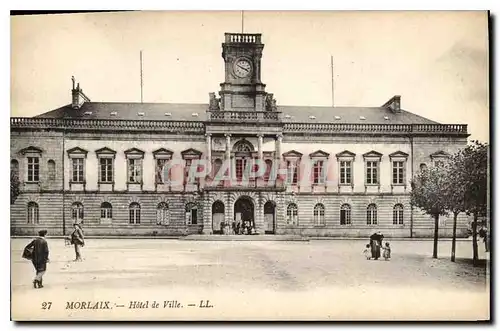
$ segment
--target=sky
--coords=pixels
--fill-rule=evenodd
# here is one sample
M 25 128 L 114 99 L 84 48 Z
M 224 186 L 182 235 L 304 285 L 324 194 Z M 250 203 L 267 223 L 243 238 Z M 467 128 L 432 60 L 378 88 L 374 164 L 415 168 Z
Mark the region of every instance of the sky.
M 334 62 L 334 106 L 380 106 L 395 95 L 401 95 L 402 108 L 440 123 L 467 124 L 471 138 L 489 143 L 489 110 L 488 17 L 485 11 L 469 12 L 337 12 L 325 11 L 295 12 L 244 11 L 244 33 L 261 33 L 264 46 L 262 61 L 262 78 L 268 92 L 273 93 L 279 105 L 331 106 L 332 98 L 330 56 Z M 75 76 L 85 93 L 92 101 L 125 102 L 140 102 L 140 69 L 139 52 L 143 51 L 144 102 L 208 103 L 208 92 L 218 92 L 224 77 L 224 65 L 221 46 L 225 32 L 242 32 L 242 13 L 238 11 L 214 12 L 142 12 L 42 15 L 11 17 L 11 116 L 34 116 L 71 103 L 71 76 Z

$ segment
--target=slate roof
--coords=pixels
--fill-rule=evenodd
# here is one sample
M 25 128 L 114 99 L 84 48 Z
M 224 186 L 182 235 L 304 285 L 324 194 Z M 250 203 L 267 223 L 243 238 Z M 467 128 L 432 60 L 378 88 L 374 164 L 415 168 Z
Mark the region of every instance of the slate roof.
M 37 116 L 39 118 L 77 118 L 100 119 L 147 120 L 206 121 L 208 104 L 151 103 L 129 103 L 107 102 L 85 102 L 80 109 L 73 109 L 70 104 Z M 306 106 L 278 106 L 278 111 L 282 112 L 282 122 L 309 123 L 355 123 L 378 124 L 390 123 L 401 124 L 438 124 L 438 123 L 402 109 L 398 114 L 389 109 L 382 107 L 328 107 Z M 193 117 L 193 112 L 199 115 Z M 140 117 L 138 113 L 145 113 Z M 116 115 L 111 114 L 116 111 Z

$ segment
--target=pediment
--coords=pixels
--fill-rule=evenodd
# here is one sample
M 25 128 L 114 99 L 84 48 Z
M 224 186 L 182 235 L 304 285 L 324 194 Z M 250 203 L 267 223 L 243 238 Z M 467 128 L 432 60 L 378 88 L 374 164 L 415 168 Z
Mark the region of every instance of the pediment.
M 401 151 L 396 151 L 396 152 L 389 154 L 389 157 L 393 158 L 397 157 L 401 157 L 408 158 L 409 154 L 406 153 Z
M 430 157 L 433 158 L 446 158 L 450 156 L 450 154 L 442 150 L 436 152 L 431 154 Z
M 373 150 L 363 154 L 363 156 L 364 158 L 371 157 L 381 158 L 383 154 Z
M 96 154 L 98 155 L 102 154 L 115 155 L 116 153 L 117 152 L 107 147 L 103 147 L 105 148 L 101 148 L 95 151 Z
M 68 150 L 67 151 L 68 155 L 77 154 L 82 154 L 86 156 L 88 152 L 88 151 L 82 148 L 78 147 L 75 147 Z
M 195 149 L 191 148 L 188 149 L 183 151 L 182 150 L 181 154 L 183 158 L 186 157 L 192 157 L 194 156 L 198 157 L 202 155 L 202 152 L 199 151 Z
M 318 150 L 314 152 L 309 154 L 310 157 L 329 157 L 330 154 L 321 150 Z
M 124 151 L 125 155 L 144 155 L 144 151 L 141 150 L 137 148 L 132 148 L 128 149 Z
M 282 154 L 284 158 L 289 157 L 300 157 L 298 158 L 302 157 L 303 154 L 295 150 L 291 150 Z
M 43 152 L 42 149 L 39 148 L 34 146 L 30 146 L 20 150 L 19 153 L 24 154 L 22 155 L 29 153 L 34 153 L 41 154 Z
M 169 150 L 165 148 L 160 148 L 156 150 L 151 153 L 155 156 L 163 155 L 167 155 L 169 156 L 173 155 L 173 151 Z
M 341 152 L 336 154 L 336 157 L 350 157 L 354 158 L 356 155 L 356 154 L 350 151 L 346 150 L 345 150 Z

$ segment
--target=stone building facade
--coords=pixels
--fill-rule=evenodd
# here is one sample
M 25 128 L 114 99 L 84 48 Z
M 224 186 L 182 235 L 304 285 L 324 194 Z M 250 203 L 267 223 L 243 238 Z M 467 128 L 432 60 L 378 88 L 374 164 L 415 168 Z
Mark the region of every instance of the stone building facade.
M 218 94 L 210 93 L 208 104 L 167 104 L 92 102 L 73 79 L 71 104 L 32 118 L 11 118 L 11 169 L 19 175 L 21 193 L 11 207 L 11 231 L 13 235 L 34 234 L 40 228 L 48 229 L 50 234 L 67 234 L 74 222 L 82 222 L 87 235 L 159 235 L 218 234 L 221 222 L 252 221 L 259 234 L 296 234 L 308 236 L 366 237 L 377 229 L 389 237 L 424 237 L 433 235 L 433 220 L 409 204 L 410 180 L 421 168 L 445 161 L 448 156 L 467 144 L 467 125 L 437 123 L 401 109 L 401 97 L 395 96 L 380 107 L 330 107 L 280 106 L 261 80 L 261 59 L 264 46 L 260 34 L 241 34 L 227 33 L 222 46 L 226 76 Z M 440 231 L 441 236 L 451 236 L 451 219 L 443 218 Z M 458 233 L 464 236 L 467 226 L 467 218 L 459 218 Z M 246 179 L 248 169 L 257 174 Z

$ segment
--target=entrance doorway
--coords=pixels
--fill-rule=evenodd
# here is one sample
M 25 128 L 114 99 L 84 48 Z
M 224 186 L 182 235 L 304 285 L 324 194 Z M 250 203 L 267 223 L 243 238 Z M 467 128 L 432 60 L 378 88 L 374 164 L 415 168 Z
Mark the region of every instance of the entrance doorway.
M 264 213 L 265 233 L 268 234 L 274 234 L 275 232 L 275 203 L 271 201 L 269 201 L 265 203 L 264 208 Z
M 243 225 L 245 222 L 249 222 L 250 226 L 255 227 L 254 218 L 254 205 L 250 198 L 246 197 L 241 197 L 235 202 L 234 209 L 234 221 Z
M 224 222 L 225 217 L 225 213 L 224 204 L 220 201 L 215 201 L 212 206 L 212 221 L 213 233 L 216 234 L 222 234 L 221 223 Z

